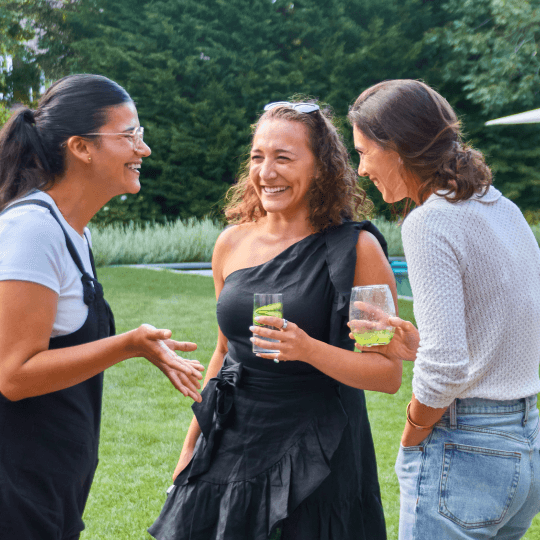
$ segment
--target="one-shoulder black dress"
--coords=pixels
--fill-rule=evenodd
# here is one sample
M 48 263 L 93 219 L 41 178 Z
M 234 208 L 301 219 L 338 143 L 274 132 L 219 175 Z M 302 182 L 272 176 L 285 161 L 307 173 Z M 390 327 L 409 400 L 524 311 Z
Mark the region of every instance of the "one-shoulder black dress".
M 253 293 L 283 293 L 284 318 L 295 323 L 314 338 L 348 350 L 354 350 L 347 325 L 350 293 L 354 277 L 358 234 L 363 229 L 375 234 L 386 254 L 386 241 L 369 221 L 359 223 L 347 222 L 338 227 L 306 237 L 264 264 L 235 271 L 227 277 L 217 304 L 218 324 L 228 340 L 228 352 L 218 376 L 210 380 L 203 391 L 203 402 L 192 406 L 201 429 L 191 462 L 178 476 L 159 517 L 148 531 L 159 540 L 267 540 L 279 526 L 282 540 L 383 540 L 386 536 L 374 450 L 363 391 L 339 383 L 302 361 L 276 362 L 253 355 L 249 327 L 252 323 Z

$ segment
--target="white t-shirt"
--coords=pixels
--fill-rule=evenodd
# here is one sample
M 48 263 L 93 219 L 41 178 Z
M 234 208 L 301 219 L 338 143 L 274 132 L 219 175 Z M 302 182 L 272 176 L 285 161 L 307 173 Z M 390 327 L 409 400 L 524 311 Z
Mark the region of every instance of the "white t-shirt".
M 11 280 L 26 281 L 44 285 L 58 294 L 57 311 L 51 335 L 53 337 L 70 334 L 82 327 L 88 315 L 88 308 L 83 301 L 83 290 L 80 273 L 67 248 L 64 232 L 47 208 L 30 204 L 10 209 L 0 216 L 0 281 Z M 15 201 L 13 203 L 29 199 L 38 199 L 48 203 L 52 206 L 72 241 L 87 272 L 93 276 L 90 260 L 87 240 L 71 227 L 61 214 L 52 198 L 42 191 L 36 191 Z M 86 227 L 85 234 L 91 242 L 90 232 Z

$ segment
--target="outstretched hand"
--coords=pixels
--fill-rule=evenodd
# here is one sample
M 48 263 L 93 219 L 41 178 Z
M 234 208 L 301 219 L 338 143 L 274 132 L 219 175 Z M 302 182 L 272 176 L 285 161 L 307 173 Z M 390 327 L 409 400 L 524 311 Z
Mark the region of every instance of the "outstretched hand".
M 187 352 L 196 350 L 197 344 L 189 342 L 181 342 L 170 339 L 172 332 L 166 329 L 158 329 L 148 324 L 144 324 L 134 331 L 133 340 L 137 355 L 146 358 L 163 372 L 169 379 L 175 388 L 181 392 L 184 396 L 188 396 L 198 402 L 203 401 L 197 390 L 200 389 L 200 382 L 204 368 L 197 360 L 184 359 L 173 351 L 180 351 Z

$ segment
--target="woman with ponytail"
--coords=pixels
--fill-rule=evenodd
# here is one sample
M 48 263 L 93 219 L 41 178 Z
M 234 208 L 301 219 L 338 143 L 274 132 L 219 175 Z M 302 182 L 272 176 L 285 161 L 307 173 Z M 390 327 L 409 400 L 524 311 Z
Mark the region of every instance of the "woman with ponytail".
M 97 279 L 87 224 L 94 214 L 115 195 L 139 192 L 139 166 L 151 150 L 145 143 L 134 103 L 124 89 L 105 77 L 93 75 L 73 75 L 55 82 L 40 100 L 37 110 L 18 109 L 0 131 L 0 539 L 7 540 L 76 540 L 84 527 L 82 515 L 97 464 L 104 369 L 131 357 L 145 357 L 163 371 L 179 391 L 197 401 L 202 367 L 197 361 L 184 360 L 172 351 L 194 351 L 196 344 L 171 340 L 171 332 L 146 324 L 115 337 L 114 320 Z
M 388 204 L 409 197 L 418 205 L 407 217 L 401 230 L 414 301 L 414 313 L 419 328 L 398 318 L 390 318 L 389 323 L 397 328 L 390 345 L 363 350 L 367 360 L 373 355 L 415 360 L 412 398 L 406 412 L 406 422 L 396 465 L 401 494 L 399 540 L 510 539 L 522 538 L 540 508 L 540 433 L 537 394 L 540 390 L 540 249 L 520 210 L 492 185 L 491 173 L 481 154 L 463 142 L 458 117 L 446 100 L 426 84 L 412 80 L 384 81 L 362 92 L 348 114 L 353 127 L 355 147 L 360 156 L 358 173 L 374 182 Z

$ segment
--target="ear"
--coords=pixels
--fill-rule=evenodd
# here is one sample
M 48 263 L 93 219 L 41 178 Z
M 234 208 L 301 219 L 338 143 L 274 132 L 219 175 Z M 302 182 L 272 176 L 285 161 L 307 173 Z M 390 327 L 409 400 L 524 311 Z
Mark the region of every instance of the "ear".
M 93 143 L 89 140 L 83 138 L 79 136 L 72 136 L 67 140 L 65 145 L 67 150 L 69 154 L 71 154 L 72 158 L 85 164 L 88 164 L 92 162 L 92 155 L 95 151 L 95 147 Z

